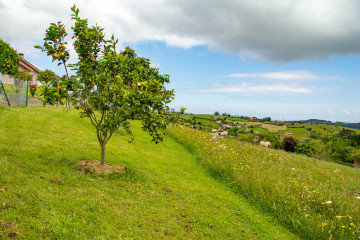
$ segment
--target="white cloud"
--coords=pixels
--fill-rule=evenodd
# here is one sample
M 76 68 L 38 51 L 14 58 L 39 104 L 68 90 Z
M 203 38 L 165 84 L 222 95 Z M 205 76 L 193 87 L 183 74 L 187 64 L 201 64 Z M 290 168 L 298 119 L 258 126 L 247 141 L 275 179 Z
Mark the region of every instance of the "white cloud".
M 328 113 L 334 115 L 336 115 L 336 112 L 332 110 L 328 110 Z
M 351 112 L 349 111 L 344 110 L 343 112 L 348 115 L 351 115 Z
M 155 0 L 151 1 L 143 0 L 104 0 L 100 2 L 93 0 L 58 1 L 54 0 L 0 0 L 0 31 L 4 40 L 9 42 L 15 47 L 26 53 L 33 53 L 32 45 L 43 38 L 44 31 L 50 22 L 56 22 L 60 20 L 70 26 L 70 7 L 75 3 L 80 9 L 80 15 L 85 18 L 89 18 L 90 25 L 97 23 L 104 28 L 108 34 L 114 33 L 123 42 L 131 42 L 147 40 L 156 40 L 165 41 L 168 45 L 186 48 L 199 45 L 205 45 L 211 48 L 236 54 L 245 59 L 249 58 L 285 62 L 303 59 L 324 59 L 335 54 L 341 55 L 360 53 L 359 41 L 360 37 L 360 1 L 356 0 L 286 0 L 271 0 L 264 2 L 249 0 L 238 1 L 190 0 L 177 1 L 173 0 Z
M 259 73 L 251 73 L 231 74 L 227 75 L 228 77 L 239 78 L 259 78 L 263 79 L 284 80 L 308 80 L 319 79 L 319 76 L 315 75 L 312 73 L 308 71 L 282 71 L 284 72 L 279 72 Z
M 281 94 L 304 94 L 313 92 L 312 88 L 289 84 L 277 84 L 279 83 L 271 84 L 257 84 L 242 83 L 238 84 L 229 84 L 227 85 L 223 84 L 219 84 L 213 88 L 209 88 L 200 90 L 200 92 L 213 93 L 251 93 L 272 94 L 278 95 Z
M 260 79 L 270 80 L 303 81 L 324 80 L 333 80 L 348 81 L 348 80 L 338 76 L 321 76 L 316 74 L 309 71 L 301 70 L 297 70 L 299 71 L 282 71 L 278 72 L 256 73 L 235 73 L 229 74 L 224 76 L 226 77 L 237 78 L 249 78 Z

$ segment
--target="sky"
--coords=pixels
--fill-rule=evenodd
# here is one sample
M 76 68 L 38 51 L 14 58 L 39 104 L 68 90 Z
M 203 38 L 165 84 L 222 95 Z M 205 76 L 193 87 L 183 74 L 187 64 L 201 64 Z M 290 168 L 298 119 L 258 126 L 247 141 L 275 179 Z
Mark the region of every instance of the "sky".
M 270 117 L 274 120 L 302 120 L 315 118 L 334 121 L 353 122 L 360 122 L 360 0 L 270 0 L 266 1 L 254 0 L 116 0 L 82 0 L 76 1 L 60 0 L 0 0 L 0 38 L 7 42 L 20 53 L 24 53 L 26 59 L 42 70 L 50 69 L 62 76 L 64 70 L 38 49 L 34 49 L 33 45 L 42 45 L 45 32 L 51 22 L 62 21 L 71 37 L 71 8 L 74 4 L 80 9 L 80 17 L 88 19 L 90 25 L 98 25 L 104 28 L 109 38 L 113 33 L 119 41 L 119 51 L 128 46 L 134 49 L 139 56 L 149 58 L 153 66 L 159 68 L 160 74 L 169 74 L 171 83 L 167 87 L 175 90 L 175 99 L 170 106 L 176 110 L 185 107 L 187 113 L 199 113 L 212 114 L 216 111 L 233 115 L 256 117 Z M 71 61 L 76 62 L 70 36 L 68 47 L 72 56 Z

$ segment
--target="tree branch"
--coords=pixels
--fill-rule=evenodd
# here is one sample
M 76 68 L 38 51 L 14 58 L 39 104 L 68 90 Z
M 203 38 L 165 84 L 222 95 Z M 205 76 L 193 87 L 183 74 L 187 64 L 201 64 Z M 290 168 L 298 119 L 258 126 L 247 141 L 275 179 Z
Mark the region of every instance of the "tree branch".
M 105 145 L 111 137 L 114 131 L 112 130 L 111 129 L 110 134 L 107 139 L 103 139 L 105 140 Z

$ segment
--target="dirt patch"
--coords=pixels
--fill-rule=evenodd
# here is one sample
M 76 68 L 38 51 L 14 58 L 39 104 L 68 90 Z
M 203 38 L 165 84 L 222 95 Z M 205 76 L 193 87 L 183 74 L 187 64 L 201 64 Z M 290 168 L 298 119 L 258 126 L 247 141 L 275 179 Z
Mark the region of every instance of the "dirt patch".
M 15 238 L 20 234 L 12 229 L 17 225 L 15 223 L 10 221 L 6 222 L 0 220 L 0 237 L 7 235 L 7 236 L 11 238 Z
M 126 168 L 124 167 L 113 165 L 109 165 L 111 164 L 104 163 L 104 165 L 101 165 L 100 162 L 95 160 L 91 161 L 87 160 L 82 160 L 84 161 L 80 161 L 80 165 L 81 169 L 80 171 L 81 173 L 85 173 L 92 172 L 97 174 L 106 173 L 125 173 Z

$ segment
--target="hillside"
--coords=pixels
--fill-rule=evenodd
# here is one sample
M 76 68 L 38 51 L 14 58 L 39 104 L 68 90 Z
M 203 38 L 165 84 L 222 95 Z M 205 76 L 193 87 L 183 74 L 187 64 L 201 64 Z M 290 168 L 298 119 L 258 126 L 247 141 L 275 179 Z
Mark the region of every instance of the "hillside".
M 15 236 L 19 239 L 294 239 L 298 237 L 282 227 L 271 217 L 260 211 L 220 181 L 214 179 L 198 161 L 198 156 L 169 136 L 163 144 L 157 145 L 150 142 L 150 138 L 141 132 L 139 123 L 135 122 L 133 131 L 136 136 L 134 143 L 127 143 L 128 139 L 123 132 L 116 133 L 108 143 L 106 162 L 115 165 L 126 166 L 126 174 L 107 174 L 97 175 L 93 173 L 81 174 L 79 168 L 79 161 L 98 159 L 100 152 L 93 128 L 87 119 L 80 119 L 76 111 L 50 108 L 16 108 L 0 107 L 0 197 L 2 205 L 0 212 L 0 238 Z
M 204 167 L 216 177 L 264 211 L 276 216 L 277 220 L 304 239 L 360 239 L 360 171 L 353 168 L 326 161 L 319 160 L 300 154 L 290 153 L 280 150 L 276 150 L 256 145 L 233 138 L 213 136 L 208 133 L 180 126 L 181 127 L 171 129 L 171 134 L 175 137 L 198 157 Z
M 198 128 L 208 129 L 221 127 L 225 124 L 224 120 L 229 119 L 230 123 L 235 122 L 239 123 L 240 126 L 236 126 L 243 131 L 246 129 L 241 129 L 245 126 L 249 128 L 248 131 L 253 130 L 253 132 L 257 131 L 264 132 L 268 131 L 284 135 L 289 131 L 292 131 L 292 136 L 300 140 L 306 140 L 310 139 L 311 132 L 320 135 L 330 136 L 334 133 L 342 129 L 348 129 L 357 133 L 360 133 L 360 131 L 357 123 L 340 123 L 342 122 L 333 123 L 329 121 L 312 119 L 304 121 L 296 122 L 288 122 L 254 121 L 249 120 L 249 118 L 241 118 L 221 116 L 216 115 L 200 114 L 182 114 L 181 117 L 185 125 L 192 125 Z M 215 123 L 217 120 L 221 120 L 222 124 Z M 233 126 L 235 124 L 229 124 Z
M 272 148 L 277 149 L 283 149 L 283 142 L 285 138 L 292 139 L 295 143 L 293 151 L 297 153 L 302 154 L 320 159 L 325 159 L 345 164 L 353 164 L 360 161 L 360 130 L 343 126 L 334 125 L 326 121 L 316 121 L 312 120 L 308 122 L 304 121 L 298 122 L 278 122 L 264 121 L 270 119 L 240 118 L 200 114 L 182 114 L 180 120 L 182 125 L 205 131 L 214 135 L 229 136 L 244 141 L 259 145 L 261 140 L 270 142 Z

